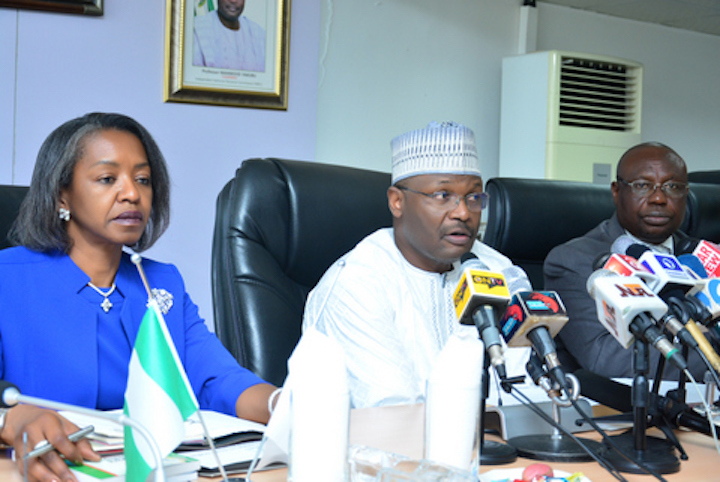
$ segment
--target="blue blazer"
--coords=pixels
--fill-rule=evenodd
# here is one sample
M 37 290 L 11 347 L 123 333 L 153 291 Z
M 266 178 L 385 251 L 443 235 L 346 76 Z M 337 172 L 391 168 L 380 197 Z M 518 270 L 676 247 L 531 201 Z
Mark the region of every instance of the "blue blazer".
M 117 393 L 124 393 L 130 352 L 146 309 L 147 295 L 136 267 L 124 252 L 115 281 L 117 290 L 124 298 L 120 314 L 121 328 L 125 337 L 108 349 L 99 350 L 97 334 L 102 318 L 99 308 L 100 296 L 92 303 L 80 293 L 91 279 L 64 253 L 39 253 L 20 246 L 0 251 L 0 373 L 3 379 L 16 384 L 24 394 L 89 407 L 96 407 L 100 388 L 110 383 Z M 174 296 L 173 305 L 165 316 L 166 323 L 201 407 L 235 415 L 235 402 L 244 389 L 263 381 L 246 369 L 242 368 L 207 327 L 187 293 L 181 276 L 175 266 L 143 259 L 143 266 L 151 288 L 164 289 Z M 122 365 L 117 374 L 100 383 L 98 365 L 99 357 L 115 357 L 116 365 Z M 117 396 L 117 408 L 122 407 L 123 399 Z

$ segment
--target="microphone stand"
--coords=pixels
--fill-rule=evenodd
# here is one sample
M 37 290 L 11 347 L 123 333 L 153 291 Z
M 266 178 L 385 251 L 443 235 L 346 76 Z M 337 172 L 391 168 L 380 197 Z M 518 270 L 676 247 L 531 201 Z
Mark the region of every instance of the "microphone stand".
M 514 462 L 517 458 L 518 454 L 516 449 L 508 444 L 492 441 L 486 441 L 484 435 L 485 431 L 486 409 L 486 401 L 489 395 L 489 373 L 490 357 L 485 355 L 484 359 L 481 385 L 480 416 L 480 424 L 478 448 L 479 455 L 478 457 L 480 465 L 500 465 Z
M 667 439 L 680 453 L 681 460 L 687 460 L 688 456 L 672 429 L 674 424 L 668 421 L 663 411 L 658 405 L 657 400 L 659 400 L 659 390 L 666 361 L 664 357 L 660 354 L 654 381 L 652 393 L 654 403 L 651 404 L 650 414 L 651 426 L 655 426 L 661 430 L 665 435 Z M 683 405 L 686 398 L 686 392 L 685 388 L 686 378 L 685 373 L 681 371 L 678 380 L 678 388 L 670 391 L 667 394 L 668 398 Z M 685 359 L 688 358 L 689 349 L 683 344 L 682 350 L 682 354 Z
M 565 399 L 551 395 L 552 407 L 552 416 L 557 425 L 553 426 L 552 434 L 541 434 L 525 435 L 511 438 L 508 443 L 517 449 L 519 456 L 531 459 L 564 462 L 577 462 L 593 460 L 593 457 L 574 440 L 563 435 L 558 427 L 561 421 L 560 407 L 572 406 L 572 400 L 578 400 L 580 393 L 580 385 L 576 377 L 572 375 L 566 375 L 566 379 L 570 381 L 572 388 Z M 602 450 L 602 443 L 582 438 L 582 443 L 596 454 Z
M 634 367 L 635 373 L 632 390 L 633 420 L 633 430 L 611 437 L 624 453 L 631 452 L 648 467 L 658 473 L 665 474 L 678 472 L 680 468 L 680 461 L 672 452 L 674 447 L 665 440 L 654 438 L 651 438 L 660 442 L 648 447 L 648 438 L 646 433 L 648 424 L 649 386 L 647 375 L 649 371 L 649 345 L 637 337 L 634 343 Z M 630 473 L 644 474 L 646 471 L 633 462 L 628 460 L 615 451 L 609 450 L 602 456 L 618 471 Z
M 159 482 L 165 482 L 166 480 L 162 457 L 156 442 L 149 431 L 139 423 L 122 413 L 109 413 L 59 402 L 39 398 L 20 394 L 16 388 L 6 388 L 2 396 L 2 402 L 0 405 L 9 407 L 21 403 L 55 410 L 59 411 L 63 410 L 83 414 L 108 420 L 136 429 L 146 441 L 152 452 L 156 464 L 154 481 Z

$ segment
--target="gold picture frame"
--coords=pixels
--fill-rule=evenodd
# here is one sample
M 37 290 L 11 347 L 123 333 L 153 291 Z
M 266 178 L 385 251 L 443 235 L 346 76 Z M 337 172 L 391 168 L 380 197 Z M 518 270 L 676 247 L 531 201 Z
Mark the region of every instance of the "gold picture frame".
M 224 29 L 214 8 L 221 0 L 167 0 L 164 96 L 164 101 L 243 107 L 286 110 L 287 104 L 290 10 L 290 0 L 247 0 L 239 21 L 255 24 L 246 29 L 247 23 L 240 23 L 239 31 L 253 32 L 253 52 L 259 52 L 263 32 L 265 41 L 260 54 L 254 54 L 252 62 L 217 53 L 222 49 L 213 47 L 222 41 L 209 33 Z
M 82 14 L 96 16 L 103 16 L 103 0 L 0 0 L 0 7 L 5 7 L 55 12 L 62 13 Z

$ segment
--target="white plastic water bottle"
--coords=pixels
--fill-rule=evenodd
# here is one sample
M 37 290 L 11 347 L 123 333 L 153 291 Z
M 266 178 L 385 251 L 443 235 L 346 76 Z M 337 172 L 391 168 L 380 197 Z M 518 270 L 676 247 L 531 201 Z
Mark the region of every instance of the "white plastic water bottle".
M 484 355 L 484 344 L 475 336 L 452 336 L 436 361 L 426 386 L 425 427 L 425 450 L 424 457 L 429 460 L 477 473 L 478 456 L 477 452 L 482 370 Z
M 290 410 L 291 424 L 290 431 L 288 480 L 292 482 L 343 482 L 348 480 L 349 395 L 344 354 L 338 345 L 324 335 L 314 332 L 312 342 L 303 347 L 303 353 L 293 353 L 293 363 L 290 367 L 293 379 L 293 383 L 290 394 Z M 304 342 L 308 341 L 306 332 Z

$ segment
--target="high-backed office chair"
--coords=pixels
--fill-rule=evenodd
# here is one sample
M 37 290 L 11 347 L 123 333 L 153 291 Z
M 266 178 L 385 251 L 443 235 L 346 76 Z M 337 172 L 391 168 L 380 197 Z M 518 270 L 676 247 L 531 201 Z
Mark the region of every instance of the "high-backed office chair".
M 578 182 L 537 179 L 503 178 L 491 178 L 486 185 L 486 190 L 490 195 L 488 218 L 483 241 L 507 256 L 526 271 L 534 289 L 542 290 L 544 285 L 543 264 L 546 256 L 552 248 L 569 240 L 583 235 L 614 213 L 615 207 L 609 186 Z M 579 364 L 556 337 L 557 350 L 562 364 L 569 372 L 579 368 Z
M 303 311 L 307 295 L 330 265 L 367 235 L 379 228 L 392 225 L 392 218 L 387 205 L 386 192 L 391 183 L 390 174 L 318 163 L 275 159 L 251 159 L 244 162 L 218 196 L 212 256 L 212 278 L 215 322 L 215 330 L 220 339 L 241 364 L 271 383 L 281 385 L 286 375 L 286 361 L 300 337 Z
M 25 186 L 7 185 L 0 185 L 0 250 L 10 246 L 7 236 L 9 229 L 16 218 L 18 214 L 20 206 L 29 188 Z
M 686 219 L 684 224 L 686 224 L 685 231 L 690 236 L 715 242 L 720 244 L 720 184 L 712 184 L 690 183 L 690 189 L 687 202 L 689 215 L 686 215 Z
M 539 290 L 544 286 L 542 267 L 546 256 L 552 248 L 569 240 L 583 235 L 603 220 L 610 217 L 616 211 L 609 186 L 578 182 L 537 179 L 503 178 L 493 178 L 487 181 L 486 190 L 490 195 L 488 217 L 483 241 L 507 256 L 526 271 L 534 289 Z
M 701 183 L 720 184 L 720 170 L 711 170 L 707 171 L 697 171 L 688 173 L 688 181 L 695 183 Z

